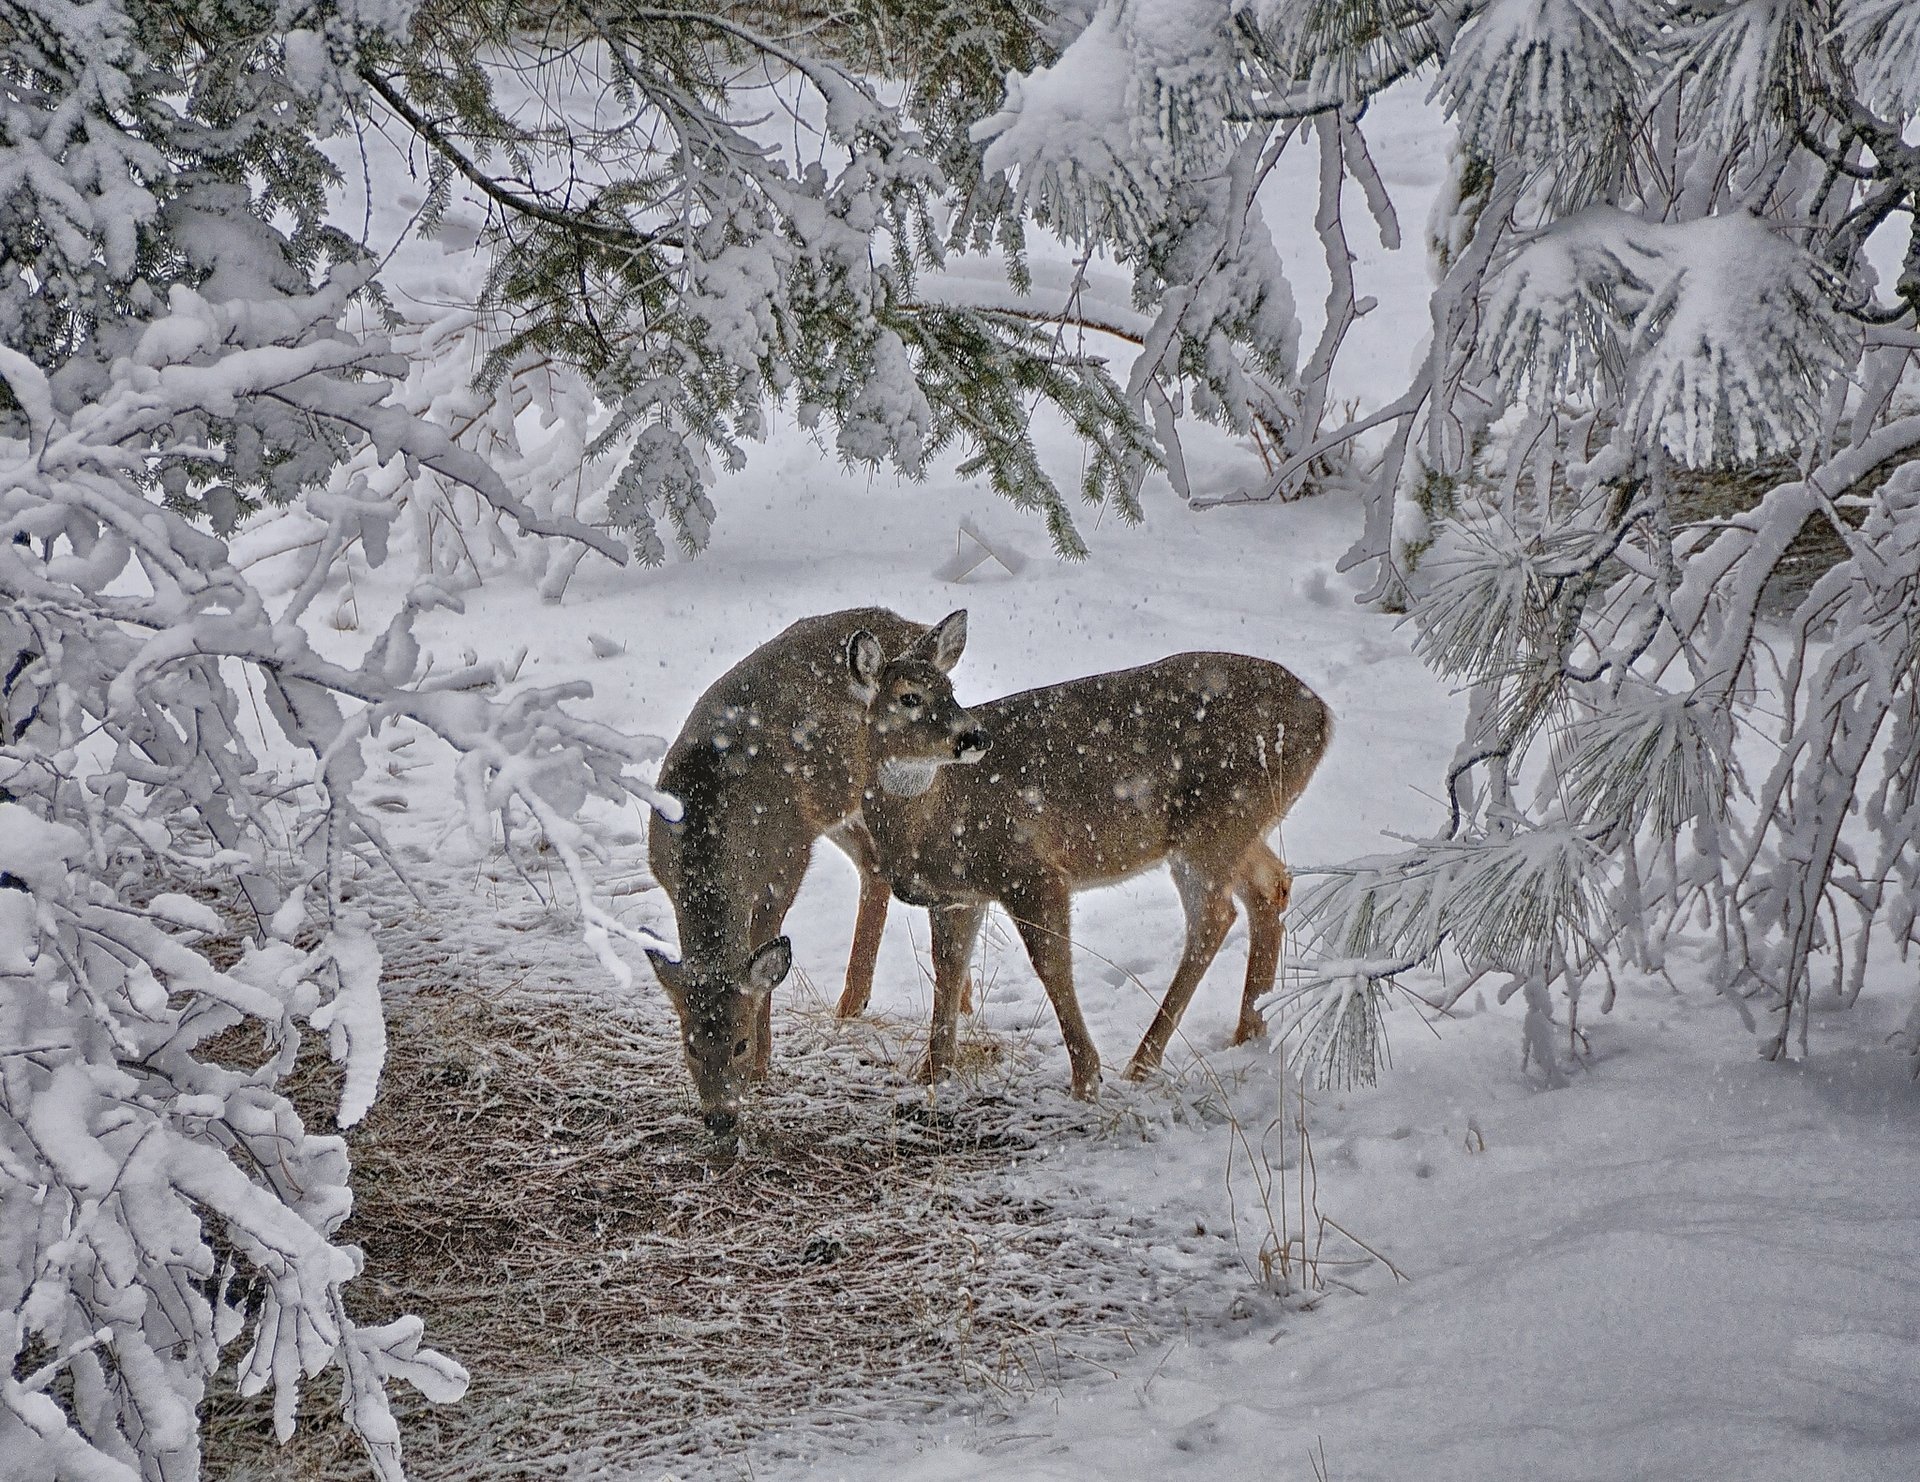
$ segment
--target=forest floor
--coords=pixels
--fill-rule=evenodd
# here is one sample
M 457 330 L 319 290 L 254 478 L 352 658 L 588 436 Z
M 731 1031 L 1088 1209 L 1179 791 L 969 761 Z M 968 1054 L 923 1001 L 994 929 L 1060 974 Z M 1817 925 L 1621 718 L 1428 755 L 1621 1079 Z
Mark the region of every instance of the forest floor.
M 932 1096 L 911 1075 L 931 999 L 920 912 L 894 907 L 870 1018 L 842 1026 L 827 1014 L 851 938 L 852 869 L 824 845 L 788 924 L 798 967 L 776 998 L 776 1067 L 737 1164 L 713 1164 L 673 1051 L 671 1020 L 643 965 L 622 992 L 577 942 L 558 887 L 465 840 L 438 766 L 401 778 L 391 805 L 432 911 L 393 901 L 395 1064 L 357 1152 L 362 1179 L 372 1309 L 417 1308 L 477 1379 L 464 1411 L 415 1414 L 417 1476 L 775 1477 L 1911 1478 L 1920 1467 L 1920 1318 L 1908 1298 L 1920 1237 L 1920 1090 L 1887 1038 L 1914 991 L 1910 971 L 1885 966 L 1853 1009 L 1819 1008 L 1806 1061 L 1773 1066 L 1693 964 L 1675 964 L 1672 982 L 1623 980 L 1610 1014 L 1589 995 L 1557 1090 L 1521 1066 L 1518 1011 L 1473 993 L 1446 1017 L 1404 998 L 1386 1014 L 1394 1062 L 1373 1088 L 1307 1092 L 1308 1172 L 1279 1113 L 1282 1078 L 1265 1047 L 1228 1048 L 1245 942 L 1238 926 L 1187 1016 L 1163 1080 L 1075 1107 L 1050 1007 L 1004 922 L 984 935 L 968 1072 Z M 712 674 L 796 615 L 875 600 L 927 619 L 966 604 L 973 636 L 956 678 L 963 697 L 989 695 L 1204 644 L 1281 657 L 1327 697 L 1340 725 L 1333 752 L 1282 832 L 1285 852 L 1301 868 L 1384 847 L 1384 833 L 1430 830 L 1458 707 L 1410 657 L 1393 619 L 1358 608 L 1334 566 L 1357 510 L 1337 494 L 1284 508 L 1190 514 L 1163 498 L 1144 529 L 1095 528 L 1092 561 L 953 586 L 930 579 L 962 512 L 1029 546 L 1036 535 L 976 491 L 858 487 L 825 476 L 799 440 L 772 450 L 795 466 L 730 490 L 723 552 L 642 577 L 584 572 L 558 608 L 506 582 L 478 592 L 432 641 L 450 653 L 490 632 L 515 634 L 537 679 L 591 677 L 603 718 L 668 733 Z M 1175 892 L 1159 872 L 1076 902 L 1076 971 L 1097 1044 L 1115 1067 L 1140 1035 L 1181 948 Z M 641 819 L 609 823 L 613 885 L 645 871 Z M 672 933 L 657 890 L 618 896 L 630 918 Z M 586 633 L 620 635 L 624 653 L 594 658 Z
M 1662 981 L 1623 979 L 1607 1014 L 1597 985 L 1561 1039 L 1564 1085 L 1522 1066 L 1518 1009 L 1473 992 L 1447 1016 L 1403 996 L 1386 1013 L 1393 1062 L 1375 1086 L 1297 1093 L 1266 1046 L 1228 1048 L 1246 942 L 1237 926 L 1189 1011 L 1162 1078 L 1138 1088 L 1114 1080 L 1181 952 L 1181 912 L 1164 872 L 1076 900 L 1076 974 L 1110 1081 L 1097 1107 L 1074 1105 L 1052 1011 L 1003 919 L 984 933 L 965 1073 L 930 1093 L 910 1073 L 931 1007 L 922 913 L 893 908 L 870 1017 L 843 1025 L 829 1016 L 853 927 L 853 871 L 825 845 L 788 921 L 797 970 L 775 998 L 775 1067 L 736 1159 L 717 1158 L 701 1133 L 664 1004 L 642 962 L 622 990 L 580 945 L 560 886 L 466 836 L 444 761 L 396 754 L 379 786 L 425 906 L 369 879 L 394 971 L 392 1066 L 355 1151 L 369 1268 L 358 1298 L 381 1315 L 418 1308 L 434 1342 L 475 1371 L 463 1407 L 406 1411 L 410 1467 L 418 1477 L 1203 1479 L 1894 1479 L 1920 1476 L 1920 1091 L 1888 1037 L 1915 992 L 1912 968 L 1882 963 L 1855 1007 L 1817 1006 L 1805 1059 L 1766 1065 L 1736 1010 L 1686 961 Z M 1361 607 L 1337 564 L 1359 526 L 1358 505 L 1338 491 L 1286 506 L 1192 510 L 1155 484 L 1141 528 L 1086 514 L 1087 562 L 1054 562 L 1036 524 L 946 472 L 917 485 L 848 477 L 797 427 L 782 427 L 720 491 L 712 550 L 649 573 L 584 564 L 558 606 L 504 577 L 420 625 L 436 654 L 526 646 L 522 683 L 592 682 L 594 717 L 669 738 L 710 679 L 800 615 L 878 602 L 925 621 L 966 606 L 972 637 L 954 681 L 964 701 L 1206 647 L 1279 659 L 1328 700 L 1336 743 L 1278 840 L 1302 872 L 1431 832 L 1463 705 L 1418 664 L 1395 617 Z M 1442 168 L 1431 119 L 1415 104 L 1369 116 L 1412 246 L 1389 255 L 1355 232 L 1363 286 L 1384 304 L 1361 324 L 1355 400 L 1376 404 L 1404 373 L 1425 291 L 1417 224 Z M 317 1435 L 274 1457 L 244 1406 L 222 1408 L 216 1476 L 349 1476 L 352 1458 Z M 645 877 L 644 818 L 597 818 L 620 911 L 672 937 L 671 911 Z M 1222 491 L 1258 478 L 1253 449 L 1211 437 L 1190 451 L 1196 485 Z M 964 519 L 1028 561 L 940 580 Z M 1316 248 L 1302 211 L 1274 212 L 1311 335 Z M 370 578 L 354 602 L 366 635 L 393 594 Z M 1064 432 L 1040 429 L 1065 484 L 1078 460 Z

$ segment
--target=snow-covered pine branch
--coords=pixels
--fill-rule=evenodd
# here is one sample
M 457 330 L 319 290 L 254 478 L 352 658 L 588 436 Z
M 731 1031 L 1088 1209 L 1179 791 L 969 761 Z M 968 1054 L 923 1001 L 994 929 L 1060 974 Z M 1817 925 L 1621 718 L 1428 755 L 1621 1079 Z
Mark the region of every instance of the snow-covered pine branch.
M 1344 450 L 1342 439 L 1319 443 L 1330 375 L 1346 330 L 1368 307 L 1354 288 L 1341 213 L 1342 189 L 1359 184 L 1384 243 L 1396 244 L 1399 227 L 1355 121 L 1366 84 L 1402 74 L 1434 48 L 1429 12 L 1416 6 L 1384 19 L 1370 12 L 1361 38 L 1342 7 L 1151 5 L 1114 0 L 1097 7 L 1052 63 L 1010 76 L 1003 107 L 974 126 L 987 178 L 1007 180 L 1013 204 L 1072 242 L 1108 246 L 1133 273 L 1135 302 L 1154 316 L 1128 384 L 1129 403 L 1155 423 L 1177 490 L 1188 497 L 1176 415 L 1183 409 L 1275 444 L 1281 467 L 1264 493 L 1294 495 L 1313 460 Z M 1326 333 L 1302 375 L 1293 294 L 1256 199 L 1285 148 L 1305 137 L 1318 137 L 1322 158 L 1320 217 L 1332 284 Z M 1353 46 L 1337 51 L 1327 37 L 1345 37 Z
M 1437 85 L 1463 137 L 1480 155 L 1547 172 L 1558 190 L 1575 192 L 1581 205 L 1618 180 L 1632 112 L 1640 97 L 1643 11 L 1619 0 L 1493 0 L 1475 11 L 1471 22 L 1450 46 Z
M 1678 223 L 1648 222 L 1611 207 L 1592 206 L 1562 217 L 1523 243 L 1495 274 L 1487 296 L 1488 329 L 1481 347 L 1486 369 L 1514 397 L 1526 396 L 1537 411 L 1585 396 L 1598 376 L 1607 380 L 1625 431 L 1639 443 L 1657 439 L 1672 456 L 1693 467 L 1730 459 L 1746 463 L 1778 450 L 1800 448 L 1817 436 L 1825 398 L 1859 358 L 1859 335 L 1837 307 L 1841 287 L 1817 261 L 1757 218 L 1739 210 Z
M 1869 955 L 1915 940 L 1904 861 L 1915 853 L 1909 643 L 1920 590 L 1903 579 L 1916 441 L 1920 154 L 1902 140 L 1915 119 L 1913 6 L 1866 1 L 1830 13 L 1785 0 L 1677 14 L 1633 1 L 1494 0 L 1464 8 L 1436 33 L 1437 91 L 1462 131 L 1453 176 L 1428 232 L 1438 261 L 1428 362 L 1367 431 L 1389 433 L 1367 487 L 1368 523 L 1346 564 L 1374 570 L 1369 596 L 1405 602 L 1427 660 L 1469 685 L 1469 721 L 1446 781 L 1452 816 L 1440 838 L 1335 875 L 1307 900 L 1328 956 L 1317 993 L 1352 1028 L 1356 989 L 1454 952 L 1470 982 L 1498 970 L 1529 1002 L 1527 1046 L 1552 1076 L 1551 989 L 1572 996 L 1610 961 L 1655 974 L 1704 929 L 1721 991 L 1771 1009 L 1761 1048 L 1786 1052 L 1824 956 L 1842 1002 L 1862 991 Z M 1530 953 L 1493 952 L 1466 927 L 1519 846 L 1553 836 L 1593 846 L 1556 858 L 1586 878 L 1529 928 Z M 1835 565 L 1804 590 L 1789 585 L 1789 551 L 1811 521 L 1834 547 Z M 1905 246 L 1899 277 L 1878 277 L 1866 250 L 1876 230 Z
M 581 375 L 606 413 L 587 447 L 609 518 L 644 563 L 663 559 L 669 537 L 691 552 L 704 548 L 717 514 L 709 492 L 720 470 L 738 470 L 783 401 L 847 463 L 920 478 L 933 451 L 952 445 L 1008 499 L 1044 512 L 1063 555 L 1082 551 L 1068 502 L 1025 436 L 1034 400 L 1056 404 L 1089 442 L 1096 471 L 1080 493 L 1130 513 L 1142 477 L 1158 462 L 1149 423 L 1097 357 L 1064 352 L 1059 336 L 918 296 L 916 282 L 955 246 L 1002 244 L 1020 277 L 1018 220 L 1001 190 L 950 174 L 975 164 L 959 113 L 981 109 L 985 59 L 1032 57 L 1044 49 L 1038 9 L 996 5 L 975 23 L 898 0 L 910 57 L 873 48 L 875 67 L 903 67 L 914 79 L 906 101 L 931 111 L 938 136 L 930 147 L 907 111 L 844 57 L 870 51 L 859 21 L 834 16 L 817 36 L 721 7 L 599 7 L 556 0 L 538 7 L 485 3 L 435 8 L 416 19 L 404 43 L 367 54 L 359 72 L 386 125 L 419 139 L 430 165 L 426 226 L 436 227 L 460 190 L 483 216 L 489 267 L 480 302 L 496 332 L 480 380 L 491 391 L 528 364 L 553 361 Z
M 1858 77 L 1862 102 L 1875 111 L 1890 117 L 1910 116 L 1920 109 L 1920 10 L 1907 0 L 1842 0 L 1835 30 L 1844 43 L 1846 57 Z
M 385 1059 L 378 943 L 341 884 L 351 854 L 393 855 L 357 794 L 365 740 L 396 723 L 424 728 L 459 753 L 458 779 L 479 827 L 508 812 L 532 818 L 575 882 L 588 935 L 617 976 L 616 937 L 652 943 L 593 902 L 587 866 L 595 845 L 574 817 L 588 796 L 667 804 L 633 773 L 662 749 L 574 715 L 575 688 L 509 690 L 497 664 L 434 675 L 412 631 L 420 612 L 457 600 L 430 576 L 354 660 L 321 657 L 302 626 L 348 556 L 380 565 L 417 480 L 456 490 L 518 537 L 625 558 L 624 543 L 552 503 L 523 500 L 475 448 L 394 396 L 401 361 L 353 313 L 372 293 L 366 256 L 320 221 L 331 170 L 315 143 L 359 89 L 351 64 L 370 27 L 405 28 L 406 9 L 229 16 L 190 36 L 114 5 L 33 7 L 32 23 L 0 30 L 10 120 L 0 170 L 45 209 L 27 225 L 6 191 L 8 271 L 0 283 L 8 346 L 0 351 L 0 1345 L 0 1441 L 9 1478 L 184 1479 L 200 1475 L 199 1408 L 214 1370 L 232 1361 L 243 1393 L 271 1392 L 278 1434 L 291 1432 L 304 1380 L 336 1368 L 344 1416 L 383 1479 L 403 1475 L 387 1386 L 402 1378 L 436 1401 L 459 1396 L 465 1373 L 421 1343 L 417 1317 L 368 1326 L 351 1317 L 343 1294 L 362 1258 L 336 1235 L 351 1206 L 345 1142 L 307 1127 L 281 1088 L 311 1029 L 339 1065 L 341 1127 L 368 1113 Z M 263 586 L 217 536 L 261 504 L 296 500 L 305 526 Z

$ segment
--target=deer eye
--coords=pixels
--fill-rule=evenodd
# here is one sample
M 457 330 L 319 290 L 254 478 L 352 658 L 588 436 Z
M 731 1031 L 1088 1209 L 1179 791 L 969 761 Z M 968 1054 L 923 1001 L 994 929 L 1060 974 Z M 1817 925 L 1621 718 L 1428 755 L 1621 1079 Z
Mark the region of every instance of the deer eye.
M 736 1042 L 733 1048 L 733 1055 L 737 1057 L 745 1054 L 748 1047 L 748 1042 L 744 1038 Z
M 899 703 L 904 709 L 912 710 L 920 708 L 923 703 L 923 698 L 918 692 L 908 692 L 899 696 Z

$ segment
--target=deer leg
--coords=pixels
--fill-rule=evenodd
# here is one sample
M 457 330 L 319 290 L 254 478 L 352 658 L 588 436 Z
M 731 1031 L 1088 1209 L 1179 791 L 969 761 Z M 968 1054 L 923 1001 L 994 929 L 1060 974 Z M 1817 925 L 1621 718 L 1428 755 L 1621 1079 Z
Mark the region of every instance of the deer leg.
M 968 966 L 985 912 L 984 902 L 932 908 L 929 913 L 935 979 L 932 1027 L 924 1075 L 929 1082 L 937 1081 L 952 1070 L 957 1052 L 957 1018 L 964 1007 L 963 996 Z
M 1266 1035 L 1267 1025 L 1255 1005 L 1273 989 L 1284 938 L 1282 916 L 1290 904 L 1291 875 L 1284 864 L 1264 842 L 1256 844 L 1242 859 L 1242 872 L 1234 891 L 1247 908 L 1249 924 L 1249 961 L 1239 1020 L 1232 1042 L 1235 1046 Z
M 868 833 L 861 824 L 854 820 L 827 835 L 851 858 L 861 876 L 860 899 L 843 992 L 836 1008 L 836 1017 L 845 1018 L 861 1015 L 869 1004 L 878 952 L 892 895 L 888 879 L 879 871 L 877 855 Z M 972 977 L 969 963 L 961 982 L 959 1012 L 972 1011 Z
M 1172 869 L 1186 915 L 1187 931 L 1185 950 L 1171 983 L 1127 1070 L 1128 1078 L 1138 1079 L 1159 1066 L 1167 1045 L 1203 975 L 1217 953 L 1235 916 L 1230 886 L 1188 861 L 1175 859 Z
M 888 880 L 879 872 L 876 852 L 864 825 L 856 817 L 826 834 L 853 862 L 860 878 L 859 903 L 843 988 L 834 1013 L 841 1019 L 863 1014 L 870 1000 L 877 954 L 882 938 L 891 896 Z
M 890 889 L 886 878 L 862 868 L 859 903 L 843 992 L 836 1007 L 836 1015 L 841 1018 L 856 1017 L 864 1012 L 870 1000 L 877 956 L 889 907 Z
M 750 943 L 756 948 L 777 936 L 798 892 L 809 862 L 810 851 L 804 848 L 795 855 L 774 863 L 768 882 L 752 914 L 749 930 Z M 755 1007 L 751 1075 L 754 1080 L 765 1080 L 770 1071 L 772 1039 L 771 1030 L 771 997 L 769 993 L 761 995 Z
M 1047 992 L 1060 1025 L 1072 1069 L 1072 1095 L 1081 1100 L 1096 1099 L 1100 1080 L 1100 1059 L 1078 1005 L 1072 973 L 1070 889 L 1064 879 L 1049 879 L 1026 891 L 1003 898 L 1003 904 L 1013 918 L 1035 970 Z

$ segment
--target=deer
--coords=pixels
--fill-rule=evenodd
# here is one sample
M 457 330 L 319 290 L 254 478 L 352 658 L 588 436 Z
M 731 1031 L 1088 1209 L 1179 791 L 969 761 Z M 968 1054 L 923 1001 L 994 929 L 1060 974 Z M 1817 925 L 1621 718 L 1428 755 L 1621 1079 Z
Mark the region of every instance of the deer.
M 846 667 L 866 703 L 865 781 L 859 807 L 878 865 L 898 899 L 929 910 L 934 977 L 933 1021 L 924 1073 L 936 1081 L 953 1068 L 961 993 L 985 910 L 997 903 L 1012 920 L 1056 1014 L 1070 1060 L 1072 1095 L 1095 1099 L 1102 1067 L 1078 1005 L 1072 969 L 1070 903 L 1074 893 L 1169 864 L 1185 913 L 1184 954 L 1126 1073 L 1139 1080 L 1157 1068 L 1183 1013 L 1234 921 L 1236 896 L 1249 913 L 1249 956 L 1234 1044 L 1263 1036 L 1267 1027 L 1256 1005 L 1274 986 L 1291 888 L 1291 873 L 1266 840 L 1306 787 L 1332 739 L 1332 716 L 1323 701 L 1286 668 L 1257 656 L 1197 651 L 962 707 L 948 678 L 966 642 L 966 612 L 954 612 L 895 654 L 874 634 L 855 631 L 847 641 Z
M 673 906 L 679 930 L 680 959 L 649 949 L 652 967 L 678 1016 L 684 1053 L 706 1126 L 718 1136 L 734 1131 L 747 1082 L 766 1078 L 771 1056 L 771 995 L 792 966 L 791 943 L 780 931 L 809 864 L 813 842 L 824 835 L 849 855 L 860 875 L 859 906 L 838 1014 L 858 1015 L 868 1003 L 890 895 L 859 817 L 866 703 L 845 669 L 846 644 L 858 632 L 873 649 L 903 651 L 927 629 L 884 608 L 861 608 L 801 619 L 745 657 L 704 691 L 662 762 L 657 785 L 682 803 L 677 820 L 656 814 L 649 827 L 649 866 Z

